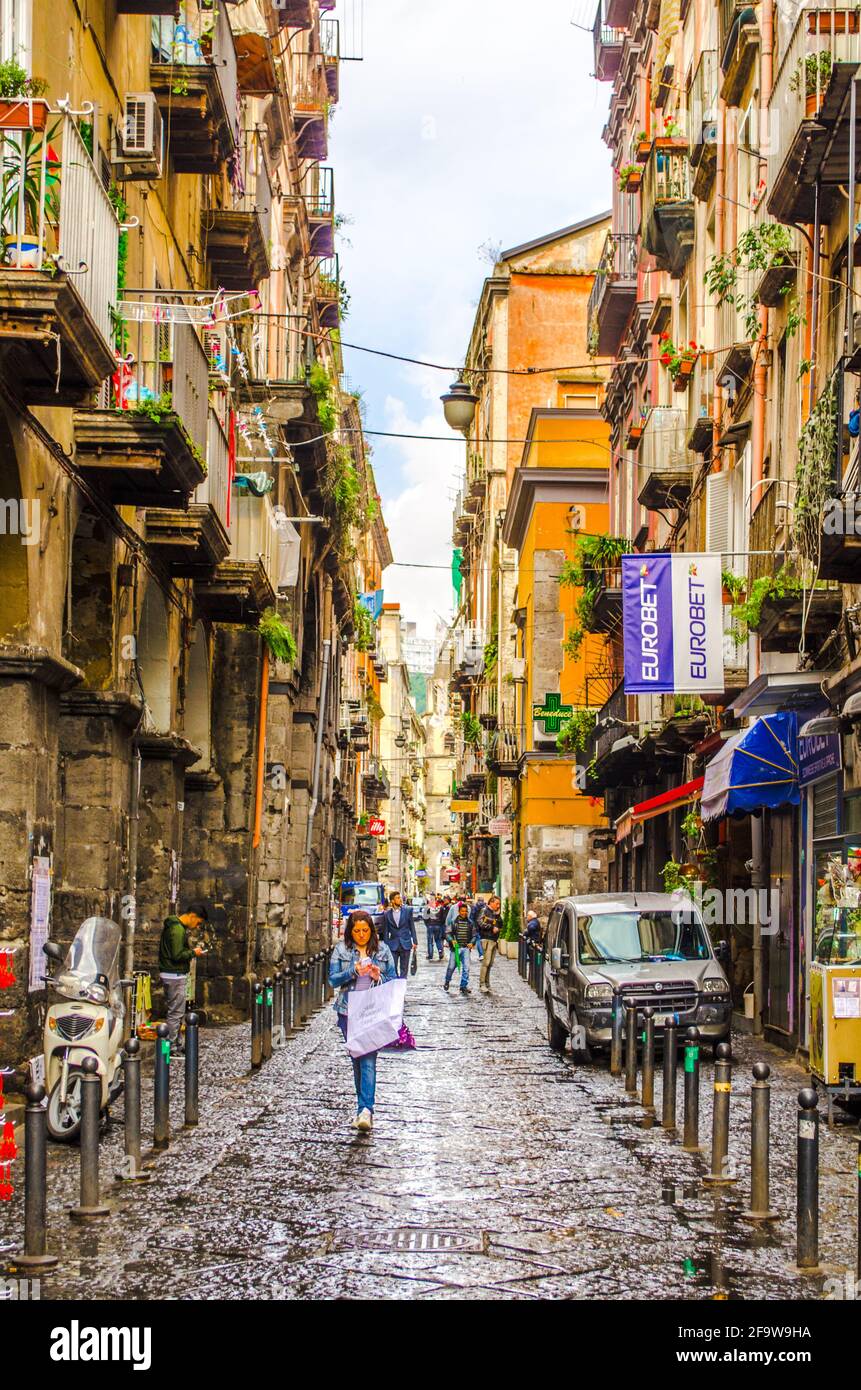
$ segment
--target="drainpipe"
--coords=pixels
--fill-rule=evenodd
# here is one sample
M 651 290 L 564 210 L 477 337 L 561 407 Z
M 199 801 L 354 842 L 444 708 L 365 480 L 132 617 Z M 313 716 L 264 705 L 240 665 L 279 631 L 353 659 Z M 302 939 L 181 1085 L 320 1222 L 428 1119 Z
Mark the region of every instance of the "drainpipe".
M 132 755 L 130 765 L 129 802 L 129 830 L 126 902 L 123 907 L 124 938 L 123 943 L 123 976 L 131 979 L 134 969 L 136 921 L 137 913 L 137 880 L 139 829 L 139 813 L 142 761 L 139 747 L 135 736 L 132 745 Z
M 763 495 L 762 482 L 764 470 L 766 405 L 768 374 L 766 356 L 768 347 L 769 309 L 761 305 L 758 311 L 759 330 L 755 348 L 753 417 L 752 426 L 751 491 L 751 513 L 755 510 Z M 766 111 L 771 96 L 773 77 L 773 0 L 763 0 L 761 16 L 762 53 L 761 66 L 761 110 Z M 767 163 L 760 160 L 760 178 L 765 177 Z
M 725 243 L 724 233 L 725 199 L 725 164 L 724 155 L 726 136 L 726 102 L 720 97 L 718 103 L 718 121 L 715 181 L 716 185 L 715 250 L 716 257 L 723 254 Z M 713 383 L 712 407 L 715 435 L 719 429 L 722 409 L 722 389 L 718 384 L 719 372 L 715 369 Z M 712 458 L 712 470 L 716 461 Z
M 306 879 L 306 950 L 310 931 L 311 908 L 310 897 L 310 859 L 314 821 L 319 801 L 319 787 L 323 734 L 326 715 L 331 639 L 327 638 L 322 645 L 322 664 L 318 724 L 316 734 L 315 752 L 311 801 L 309 807 L 306 829 L 304 864 L 304 871 Z
M 758 1037 L 763 1031 L 762 1019 L 764 1007 L 764 981 L 762 931 L 759 910 L 754 912 L 753 953 L 754 1019 L 753 1031 Z M 752 849 L 751 886 L 757 895 L 756 902 L 760 902 L 758 893 L 765 883 L 763 841 L 763 814 L 751 817 L 751 841 Z
M 268 706 L 269 674 L 270 664 L 268 650 L 264 645 L 261 678 L 256 780 L 255 810 L 252 843 L 252 848 L 258 848 L 261 836 L 262 807 L 265 771 L 265 755 L 266 729 Z

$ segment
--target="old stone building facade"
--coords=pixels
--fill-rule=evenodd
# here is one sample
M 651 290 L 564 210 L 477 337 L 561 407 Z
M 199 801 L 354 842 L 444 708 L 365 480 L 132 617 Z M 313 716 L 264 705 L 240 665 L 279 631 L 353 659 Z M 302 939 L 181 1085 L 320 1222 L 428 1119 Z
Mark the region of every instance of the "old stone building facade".
M 50 935 L 67 942 L 84 916 L 103 913 L 124 924 L 124 970 L 154 968 L 162 918 L 189 897 L 203 897 L 213 908 L 212 951 L 199 963 L 197 998 L 211 1009 L 244 1009 L 251 972 L 320 945 L 325 930 L 335 845 L 354 838 L 359 805 L 344 783 L 361 781 L 363 752 L 339 749 L 339 714 L 357 628 L 357 596 L 390 559 L 355 398 L 343 388 L 338 332 L 344 289 L 335 255 L 334 174 L 326 165 L 329 112 L 338 95 L 338 29 L 324 0 L 275 7 L 262 1 L 90 5 L 59 0 L 3 7 L 0 59 L 23 70 L 18 114 L 1 131 L 5 193 L 21 157 L 35 192 L 17 221 L 4 220 L 5 259 L 0 267 L 0 749 L 0 947 L 12 952 L 17 983 L 4 997 L 2 1055 L 19 1062 L 33 1042 L 44 995 L 39 979 L 40 913 L 34 906 L 34 864 L 51 868 Z

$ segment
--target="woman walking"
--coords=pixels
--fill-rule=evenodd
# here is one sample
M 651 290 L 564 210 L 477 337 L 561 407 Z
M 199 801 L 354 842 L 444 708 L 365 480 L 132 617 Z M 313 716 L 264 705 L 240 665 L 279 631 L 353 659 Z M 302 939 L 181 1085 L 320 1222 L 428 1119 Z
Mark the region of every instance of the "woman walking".
M 359 910 L 351 913 L 345 926 L 344 939 L 334 947 L 330 961 L 329 984 L 338 991 L 334 1006 L 345 1043 L 347 1038 L 348 1001 L 351 991 L 369 989 L 380 983 L 394 979 L 396 974 L 394 960 L 387 945 L 380 942 L 375 924 L 369 913 Z M 370 1130 L 374 1111 L 377 1055 L 376 1051 L 352 1059 L 357 1101 L 357 1117 L 353 1125 L 360 1130 Z

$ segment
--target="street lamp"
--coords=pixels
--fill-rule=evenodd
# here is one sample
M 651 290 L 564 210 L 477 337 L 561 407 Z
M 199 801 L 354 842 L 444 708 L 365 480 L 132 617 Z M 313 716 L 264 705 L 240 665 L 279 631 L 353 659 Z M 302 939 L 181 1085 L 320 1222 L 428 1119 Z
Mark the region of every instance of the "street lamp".
M 443 394 L 440 398 L 443 404 L 446 423 L 454 430 L 462 432 L 466 437 L 472 425 L 478 401 L 477 397 L 470 389 L 466 382 L 460 379 L 451 385 L 448 392 Z

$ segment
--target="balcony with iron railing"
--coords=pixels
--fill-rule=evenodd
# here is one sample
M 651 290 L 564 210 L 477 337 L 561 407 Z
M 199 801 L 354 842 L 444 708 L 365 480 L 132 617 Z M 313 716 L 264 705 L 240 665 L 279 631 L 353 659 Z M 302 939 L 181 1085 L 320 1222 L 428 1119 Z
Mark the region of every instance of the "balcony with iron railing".
M 2 203 L 3 259 L 0 268 L 0 352 L 4 377 L 27 404 L 75 404 L 110 375 L 115 366 L 112 320 L 117 301 L 117 270 L 120 227 L 113 207 L 71 113 L 49 111 L 47 103 L 22 101 L 14 117 L 22 125 L 0 130 L 0 167 L 2 171 Z
M 466 623 L 456 625 L 452 635 L 453 647 L 451 684 L 457 688 L 463 684 L 477 680 L 481 675 L 484 668 L 484 657 L 485 639 L 482 629 L 474 623 Z
M 720 0 L 718 9 L 719 27 L 719 51 L 722 76 L 720 96 L 729 106 L 738 105 L 754 66 L 759 45 L 759 31 L 756 8 L 743 0 Z
M 639 257 L 639 238 L 635 233 L 611 233 L 607 235 L 595 275 L 588 305 L 589 345 L 597 356 L 616 356 L 637 297 L 637 273 Z
M 681 275 L 693 248 L 694 238 L 694 206 L 691 188 L 689 150 L 685 139 L 660 137 L 654 141 L 644 171 L 641 192 L 641 236 L 644 249 L 654 256 L 659 269 L 667 271 L 676 279 Z
M 477 714 L 480 722 L 485 729 L 492 730 L 497 727 L 499 720 L 499 694 L 496 668 L 491 668 L 489 672 L 485 672 L 485 679 L 479 689 Z
M 640 489 L 638 499 L 641 504 L 651 510 L 681 510 L 686 507 L 690 496 L 692 476 L 692 459 L 687 447 L 687 410 L 671 407 L 653 407 L 646 420 L 637 460 Z
M 474 797 L 485 789 L 488 772 L 485 747 L 481 740 L 471 742 L 460 738 L 455 766 L 455 780 L 459 794 L 466 797 Z
M 221 413 L 210 405 L 208 415 L 207 474 L 196 489 L 186 509 L 147 509 L 146 533 L 148 545 L 153 546 L 174 577 L 204 578 L 216 564 L 227 558 L 230 549 L 229 524 L 230 482 L 229 446 L 223 405 Z
M 199 608 L 212 621 L 241 624 L 256 620 L 266 608 L 274 606 L 279 588 L 279 570 L 281 554 L 280 530 L 269 492 L 260 497 L 249 491 L 240 491 L 234 486 L 230 498 L 230 515 L 228 528 L 230 547 L 228 556 L 216 566 L 210 576 L 195 585 L 195 594 Z
M 227 4 L 204 0 L 198 11 L 182 21 L 172 16 L 152 20 L 150 82 L 169 132 L 171 162 L 176 173 L 217 173 L 231 156 L 239 140 L 239 89 L 236 51 Z
M 226 206 L 204 208 L 201 214 L 201 235 L 212 284 L 228 291 L 255 288 L 270 274 L 269 254 L 273 197 L 265 150 L 265 142 L 259 130 L 247 130 L 230 161 L 231 198 Z
M 610 26 L 606 18 L 607 0 L 599 0 L 596 16 L 593 27 L 593 43 L 595 75 L 599 81 L 613 81 L 618 73 L 621 61 L 623 43 L 625 36 L 624 31 Z
M 326 79 L 322 68 L 312 62 L 313 55 L 309 55 L 310 64 L 304 75 L 297 83 L 294 95 L 293 116 L 296 135 L 296 148 L 299 158 L 320 162 L 325 161 L 328 153 L 328 117 L 329 99 Z
M 703 200 L 707 199 L 714 181 L 717 159 L 718 67 L 717 50 L 707 49 L 701 52 L 688 93 L 687 106 L 687 126 L 690 144 L 690 163 L 695 172 L 692 185 L 693 197 Z
M 340 64 L 340 23 L 338 19 L 330 17 L 320 17 L 320 42 L 323 55 L 325 79 L 330 100 L 335 104 L 339 98 Z
M 339 329 L 341 317 L 344 307 L 345 287 L 341 279 L 339 258 L 336 254 L 321 261 L 317 268 L 314 281 L 314 293 L 321 327 L 331 329 Z
M 103 492 L 116 505 L 177 508 L 183 505 L 204 479 L 209 438 L 209 361 L 194 325 L 187 323 L 167 323 L 167 302 L 157 305 L 130 295 L 127 301 L 130 313 L 140 309 L 140 319 L 122 326 L 126 351 L 110 383 L 103 387 L 97 407 L 75 410 L 73 417 L 76 467 L 87 477 L 98 482 Z M 152 321 L 152 314 L 164 314 L 161 321 Z
M 805 6 L 798 14 L 793 33 L 780 62 L 769 103 L 768 212 L 783 223 L 812 223 L 816 214 L 816 184 L 820 180 L 819 216 L 826 221 L 838 197 L 838 188 L 849 182 L 849 87 L 861 61 L 861 13 L 857 8 Z
M 389 798 L 391 788 L 390 779 L 387 769 L 379 758 L 372 757 L 366 760 L 362 775 L 363 790 L 366 797 L 376 800 Z
M 497 728 L 489 733 L 485 755 L 486 766 L 489 772 L 500 778 L 516 779 L 520 776 L 521 758 L 525 745 L 524 730 L 522 726 L 500 722 Z
M 466 479 L 466 486 L 464 492 L 464 504 L 470 512 L 474 512 L 483 501 L 485 496 L 487 477 L 487 465 L 485 457 L 476 451 L 469 450 L 467 456 Z
M 311 164 L 305 176 L 302 197 L 308 222 L 311 256 L 326 258 L 335 255 L 335 205 L 334 174 L 331 167 Z

